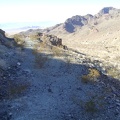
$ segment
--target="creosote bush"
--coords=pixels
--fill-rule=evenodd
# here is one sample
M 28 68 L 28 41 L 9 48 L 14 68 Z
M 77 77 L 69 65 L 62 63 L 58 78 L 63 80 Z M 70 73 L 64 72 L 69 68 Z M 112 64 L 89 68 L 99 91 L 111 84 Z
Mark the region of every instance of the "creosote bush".
M 91 68 L 90 67 L 89 72 L 87 75 L 83 75 L 81 80 L 82 80 L 83 83 L 94 82 L 95 82 L 98 77 L 100 77 L 100 73 L 97 69 Z

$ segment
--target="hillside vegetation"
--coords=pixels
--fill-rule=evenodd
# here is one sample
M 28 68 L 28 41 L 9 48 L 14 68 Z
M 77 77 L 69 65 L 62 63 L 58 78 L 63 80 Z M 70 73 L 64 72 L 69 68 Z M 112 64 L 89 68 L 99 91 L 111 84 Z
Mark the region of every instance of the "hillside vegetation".
M 101 10 L 98 14 L 94 16 L 90 15 L 82 16 L 76 16 L 68 19 L 66 22 L 47 29 L 41 30 L 31 30 L 14 35 L 13 38 L 7 38 L 3 30 L 0 31 L 0 101 L 0 107 L 5 109 L 0 109 L 0 119 L 3 120 L 119 120 L 120 116 L 120 94 L 119 53 L 119 21 L 119 10 L 109 7 Z M 95 22 L 92 20 L 96 20 Z

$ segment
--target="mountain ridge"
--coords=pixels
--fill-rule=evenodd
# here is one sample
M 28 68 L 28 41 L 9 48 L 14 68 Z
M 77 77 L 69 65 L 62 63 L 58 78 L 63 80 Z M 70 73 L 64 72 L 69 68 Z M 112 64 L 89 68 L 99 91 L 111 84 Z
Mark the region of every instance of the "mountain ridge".
M 80 28 L 87 25 L 94 25 L 98 24 L 101 20 L 102 19 L 112 19 L 112 18 L 120 16 L 120 9 L 117 9 L 113 7 L 104 7 L 104 8 L 100 10 L 97 14 L 93 15 L 89 14 L 83 16 L 79 15 L 71 16 L 73 17 L 69 18 L 63 23 L 57 26 L 60 27 L 62 25 L 63 30 L 64 30 L 69 33 L 71 33 L 75 32 L 76 27 L 80 27 Z M 50 31 L 49 29 L 48 31 Z
M 69 47 L 67 48 L 72 48 L 78 51 L 91 56 L 97 57 L 102 60 L 109 62 L 113 64 L 117 64 L 117 66 L 120 66 L 119 59 L 119 53 L 118 55 L 120 48 L 119 49 L 120 41 L 120 36 L 119 38 L 120 30 L 120 21 L 119 23 L 120 17 L 120 9 L 118 9 L 111 7 L 105 7 L 102 9 L 96 14 L 94 16 L 90 14 L 88 14 L 84 16 L 77 15 L 67 19 L 64 23 L 58 24 L 52 27 L 46 28 L 47 29 L 42 29 L 32 30 L 32 32 L 28 31 L 22 33 L 29 35 L 29 34 L 41 32 L 47 34 L 54 35 L 62 39 L 63 44 L 67 46 Z M 67 28 L 66 26 L 67 23 Z

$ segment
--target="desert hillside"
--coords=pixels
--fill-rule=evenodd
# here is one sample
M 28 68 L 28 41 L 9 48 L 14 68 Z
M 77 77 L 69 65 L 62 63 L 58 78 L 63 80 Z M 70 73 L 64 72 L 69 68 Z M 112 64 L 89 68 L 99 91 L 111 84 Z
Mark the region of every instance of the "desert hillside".
M 94 16 L 89 14 L 85 16 L 74 16 L 70 18 L 64 23 L 45 29 L 30 30 L 9 36 L 10 38 L 6 37 L 6 32 L 0 29 L 0 109 L 0 120 L 119 120 L 120 116 L 120 75 L 119 71 L 120 67 L 119 56 L 120 51 L 119 22 L 120 17 L 119 14 L 120 10 L 111 7 L 107 7 L 102 9 L 99 13 Z
M 88 14 L 84 16 L 77 15 L 67 19 L 64 23 L 58 24 L 52 27 L 44 29 L 40 29 L 34 30 L 31 29 L 25 32 L 21 32 L 20 34 L 26 36 L 31 36 L 36 34 L 40 32 L 51 35 L 51 34 L 57 36 L 62 39 L 63 44 L 67 46 L 69 49 L 73 49 L 73 50 L 84 54 L 89 57 L 92 61 L 97 60 L 102 62 L 103 63 L 103 67 L 106 67 L 113 66 L 115 73 L 117 70 L 118 77 L 120 73 L 119 72 L 120 64 L 119 59 L 120 61 L 120 36 L 119 38 L 120 30 L 120 21 L 119 23 L 120 17 L 120 9 L 118 9 L 111 7 L 104 7 L 104 8 L 100 10 L 97 14 L 94 15 Z
M 120 35 L 119 37 L 120 31 L 120 10 L 110 7 L 106 7 L 99 11 L 99 13 L 95 15 L 94 16 L 89 14 L 84 16 L 80 16 L 78 15 L 68 19 L 62 24 L 54 26 L 56 27 L 49 28 L 44 32 L 47 32 L 49 34 L 53 34 L 63 39 L 63 43 L 69 47 L 74 49 L 78 51 L 97 58 L 106 62 L 109 62 L 117 66 L 118 65 L 120 69 L 120 61 L 119 63 L 120 57 Z

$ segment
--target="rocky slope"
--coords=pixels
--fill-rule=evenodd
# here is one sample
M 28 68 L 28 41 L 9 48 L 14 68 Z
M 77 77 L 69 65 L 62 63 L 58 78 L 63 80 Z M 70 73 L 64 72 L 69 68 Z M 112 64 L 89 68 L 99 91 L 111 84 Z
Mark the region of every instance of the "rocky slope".
M 120 68 L 120 64 L 119 59 L 120 61 L 120 54 L 119 56 L 120 50 L 120 36 L 119 38 L 120 30 L 120 9 L 118 9 L 111 7 L 106 7 L 101 10 L 95 15 L 88 14 L 84 16 L 77 15 L 67 19 L 65 22 L 46 29 L 31 30 L 21 33 L 29 36 L 31 34 L 40 32 L 54 35 L 62 39 L 63 44 L 67 46 L 69 48 L 87 55 L 91 57 L 91 59 L 96 59 L 102 61 L 105 66 L 110 65 L 111 67 L 111 65 L 115 68 L 119 69 Z M 118 74 L 120 74 L 118 69 Z
M 0 61 L 0 80 L 4 82 L 0 84 L 2 87 L 0 106 L 1 104 L 0 115 L 0 119 L 3 120 L 56 120 L 91 120 L 89 119 L 98 120 L 104 119 L 109 120 L 119 120 L 120 116 L 120 88 L 120 84 L 119 80 L 103 74 L 105 72 L 99 60 L 92 60 L 86 55 L 72 49 L 65 50 L 58 45 L 51 44 L 50 40 L 50 36 L 45 34 L 39 34 L 39 39 L 32 39 L 28 36 L 21 40 L 24 41 L 23 47 L 14 44 L 10 47 L 5 44 L 1 43 L 0 46 Z M 1 37 L 2 35 L 1 41 L 8 40 L 3 33 L 0 33 Z M 53 36 L 52 34 L 53 41 L 60 40 Z M 47 42 L 43 41 L 47 39 Z
M 64 30 L 69 33 L 71 33 L 76 32 L 77 28 L 81 28 L 85 26 L 90 27 L 94 26 L 101 23 L 102 22 L 104 22 L 104 20 L 108 20 L 114 18 L 118 18 L 116 17 L 120 16 L 120 9 L 118 9 L 111 7 L 106 7 L 101 10 L 95 15 L 88 14 L 84 16 L 77 15 L 67 19 L 63 24 L 59 24 L 54 27 L 48 28 L 47 31 L 50 32 L 54 31 L 58 32 L 62 30 Z M 60 29 L 61 28 L 63 29 Z
M 42 31 L 48 34 L 52 34 L 62 38 L 64 44 L 71 48 L 88 55 L 94 58 L 98 59 L 102 61 L 106 64 L 111 64 L 115 67 L 120 68 L 120 61 L 119 63 L 120 54 L 119 56 L 120 50 L 120 36 L 119 38 L 120 30 L 120 9 L 118 9 L 111 7 L 106 7 L 101 10 L 95 15 L 94 16 L 89 14 L 84 16 L 77 15 L 72 17 L 68 19 L 62 24 L 56 25 L 56 27 L 49 28 Z

